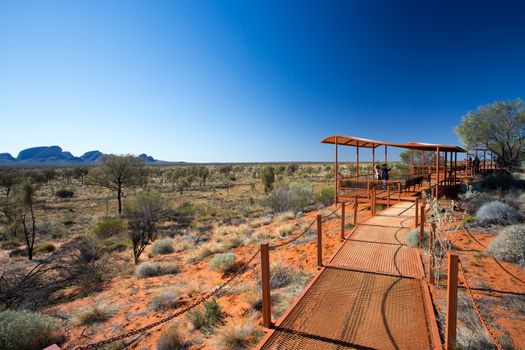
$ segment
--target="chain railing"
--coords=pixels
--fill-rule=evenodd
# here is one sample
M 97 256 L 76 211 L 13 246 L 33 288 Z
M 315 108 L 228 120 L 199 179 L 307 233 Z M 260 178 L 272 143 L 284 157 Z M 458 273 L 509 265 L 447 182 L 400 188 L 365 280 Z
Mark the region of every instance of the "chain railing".
M 188 306 L 162 319 L 144 326 L 121 334 L 104 340 L 76 347 L 75 350 L 81 350 L 96 349 L 107 345 L 130 337 L 142 333 L 165 323 L 177 317 L 190 311 L 217 294 L 236 278 L 253 268 L 255 265 L 250 266 L 251 262 L 256 258 L 260 251 L 258 248 L 257 251 L 233 274 L 221 284 Z

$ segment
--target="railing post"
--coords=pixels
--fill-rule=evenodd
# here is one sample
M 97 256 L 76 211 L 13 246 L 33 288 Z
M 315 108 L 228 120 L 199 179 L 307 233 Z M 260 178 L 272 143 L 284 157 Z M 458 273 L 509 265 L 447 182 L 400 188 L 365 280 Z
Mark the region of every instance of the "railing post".
M 345 212 L 346 202 L 342 202 L 341 209 L 341 236 L 340 238 L 342 242 L 345 238 Z
M 355 225 L 357 223 L 358 207 L 358 196 L 355 196 L 354 199 L 353 216 L 353 224 Z
M 416 198 L 415 205 L 415 226 L 417 229 L 419 222 L 419 198 Z
M 271 306 L 270 283 L 270 277 L 269 254 L 269 243 L 264 243 L 260 245 L 261 260 L 262 298 L 262 309 L 263 327 L 267 328 L 271 328 L 272 324 L 271 319 Z
M 371 212 L 372 216 L 374 216 L 376 212 L 376 188 L 372 189 L 372 193 L 371 208 Z
M 319 268 L 322 267 L 322 217 L 319 213 L 317 216 L 317 264 Z
M 421 215 L 419 231 L 420 235 L 419 244 L 420 247 L 423 247 L 424 237 L 425 239 L 426 210 L 426 201 L 425 194 L 423 191 L 422 201 L 420 211 L 420 215 Z
M 402 183 L 398 182 L 398 202 L 402 201 L 401 200 L 401 184 Z
M 387 207 L 391 206 L 390 205 L 390 197 L 391 193 L 389 183 L 388 185 L 388 181 L 386 184 L 387 188 Z
M 429 255 L 428 274 L 429 282 L 431 285 L 435 285 L 435 281 L 433 269 L 434 265 L 434 258 L 433 243 L 435 231 L 435 225 L 436 224 L 432 223 L 429 235 L 429 240 L 428 245 Z
M 447 292 L 446 337 L 446 350 L 456 350 L 456 339 L 457 317 L 457 297 L 458 275 L 458 264 L 459 258 L 457 253 L 450 253 L 448 259 L 448 287 Z

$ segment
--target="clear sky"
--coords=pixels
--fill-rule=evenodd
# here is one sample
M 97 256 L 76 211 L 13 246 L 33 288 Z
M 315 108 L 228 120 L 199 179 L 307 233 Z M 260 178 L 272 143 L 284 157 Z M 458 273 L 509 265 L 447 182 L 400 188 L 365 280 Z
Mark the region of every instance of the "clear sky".
M 333 147 L 318 142 L 333 133 L 399 142 L 416 141 L 456 144 L 460 142 L 452 130 L 464 114 L 480 105 L 503 99 L 525 98 L 525 1 L 483 1 L 321 1 L 135 1 L 127 0 L 51 1 L 0 0 L 0 152 L 9 152 L 16 156 L 24 148 L 43 145 L 58 145 L 76 155 L 95 149 L 108 153 L 146 153 L 163 160 L 205 161 L 287 161 L 332 160 Z

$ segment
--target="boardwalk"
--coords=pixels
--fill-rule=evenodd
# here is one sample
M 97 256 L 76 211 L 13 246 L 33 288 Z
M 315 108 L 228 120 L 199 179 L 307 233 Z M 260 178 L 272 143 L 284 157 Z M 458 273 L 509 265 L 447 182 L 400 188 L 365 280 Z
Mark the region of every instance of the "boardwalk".
M 414 207 L 412 203 L 399 203 L 362 222 L 353 230 L 348 238 L 283 317 L 261 342 L 258 349 L 441 349 L 439 337 L 430 299 L 418 250 L 406 245 L 404 236 L 413 224 Z

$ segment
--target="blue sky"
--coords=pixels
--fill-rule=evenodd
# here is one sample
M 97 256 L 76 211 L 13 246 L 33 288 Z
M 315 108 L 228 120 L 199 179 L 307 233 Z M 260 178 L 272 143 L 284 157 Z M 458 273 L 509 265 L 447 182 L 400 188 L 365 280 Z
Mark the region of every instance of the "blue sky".
M 0 122 L 1 128 L 0 151 L 16 154 L 24 148 L 43 145 L 59 145 L 77 155 L 95 148 L 107 153 L 147 153 L 164 160 L 207 161 L 288 161 L 332 160 L 333 148 L 318 142 L 330 134 L 345 134 L 395 142 L 417 141 L 459 144 L 453 128 L 465 113 L 483 104 L 525 96 L 525 27 L 523 2 L 445 1 L 139 1 L 42 1 L 0 0 Z M 353 156 L 353 149 L 342 155 Z

